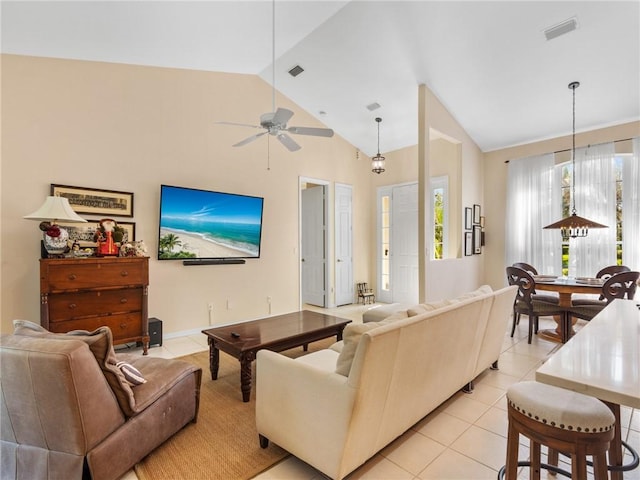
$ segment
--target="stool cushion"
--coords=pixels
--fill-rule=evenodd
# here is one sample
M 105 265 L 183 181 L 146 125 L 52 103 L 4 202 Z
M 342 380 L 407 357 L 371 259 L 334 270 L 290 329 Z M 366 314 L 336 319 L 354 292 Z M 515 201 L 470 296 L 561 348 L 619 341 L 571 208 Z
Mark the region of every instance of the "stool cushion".
M 507 392 L 508 404 L 521 413 L 535 420 L 548 425 L 565 430 L 589 433 L 605 432 L 614 428 L 615 418 L 612 412 L 604 403 L 597 399 L 580 393 L 533 381 L 527 381 L 512 385 Z

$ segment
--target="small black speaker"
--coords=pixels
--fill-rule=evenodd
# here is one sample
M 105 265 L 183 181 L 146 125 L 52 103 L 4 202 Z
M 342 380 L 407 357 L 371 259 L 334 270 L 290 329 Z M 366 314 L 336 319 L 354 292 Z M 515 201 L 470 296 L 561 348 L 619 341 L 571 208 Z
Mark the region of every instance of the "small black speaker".
M 162 320 L 154 317 L 148 318 L 148 325 L 150 340 L 149 345 L 157 345 L 162 346 Z

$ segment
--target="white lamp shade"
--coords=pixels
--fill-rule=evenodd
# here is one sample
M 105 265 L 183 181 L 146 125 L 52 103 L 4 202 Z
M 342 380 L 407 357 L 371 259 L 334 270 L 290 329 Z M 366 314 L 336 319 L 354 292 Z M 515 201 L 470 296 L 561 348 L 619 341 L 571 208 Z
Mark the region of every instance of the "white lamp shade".
M 67 198 L 58 196 L 48 196 L 43 205 L 38 209 L 32 213 L 22 218 L 40 221 L 46 221 L 59 220 L 61 221 L 83 223 L 87 221 L 75 213 L 75 212 L 70 205 Z

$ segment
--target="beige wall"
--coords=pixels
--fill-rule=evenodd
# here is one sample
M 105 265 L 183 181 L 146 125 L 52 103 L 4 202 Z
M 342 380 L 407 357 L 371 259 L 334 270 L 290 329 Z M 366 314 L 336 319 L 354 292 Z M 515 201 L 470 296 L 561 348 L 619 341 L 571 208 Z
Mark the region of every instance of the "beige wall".
M 464 219 L 462 214 L 464 207 L 482 203 L 483 155 L 478 147 L 453 117 L 427 87 L 421 85 L 419 89 L 420 131 L 420 144 L 404 148 L 396 151 L 383 153 L 386 159 L 386 172 L 373 176 L 372 183 L 371 218 L 371 238 L 374 243 L 376 237 L 375 222 L 376 212 L 375 191 L 378 187 L 417 181 L 422 182 L 422 189 L 430 176 L 440 174 L 438 169 L 431 166 L 431 160 L 429 130 L 434 129 L 451 140 L 461 142 L 456 148 L 461 152 L 461 178 L 454 181 L 460 185 L 460 204 L 456 197 L 452 219 L 460 233 L 464 227 Z M 478 287 L 483 281 L 484 254 L 471 256 L 432 261 L 425 259 L 426 234 L 420 249 L 421 283 L 420 298 L 430 300 L 450 297 Z M 423 205 L 420 209 L 422 220 L 421 225 L 423 229 L 431 220 L 428 198 L 423 191 L 421 198 Z M 372 281 L 376 271 L 375 255 L 372 255 L 371 263 Z M 421 144 L 427 147 L 421 150 Z
M 216 73 L 91 62 L 2 55 L 2 157 L 1 202 L 2 331 L 10 331 L 12 318 L 39 321 L 39 233 L 37 223 L 21 218 L 39 207 L 49 192 L 50 183 L 134 192 L 134 219 L 122 219 L 136 222 L 136 237 L 146 242 L 150 256 L 149 314 L 164 320 L 164 333 L 196 331 L 208 324 L 207 303 L 214 303 L 214 324 L 228 323 L 268 315 L 267 296 L 272 297 L 272 314 L 299 309 L 298 188 L 300 176 L 353 185 L 354 278 L 370 278 L 370 238 L 369 202 L 372 195 L 369 162 L 355 157 L 355 148 L 338 136 L 329 139 L 296 135 L 303 149 L 292 154 L 271 137 L 269 163 L 266 136 L 244 147 L 234 148 L 230 145 L 256 132 L 250 129 L 213 124 L 219 120 L 256 124 L 260 114 L 271 110 L 271 87 L 257 76 Z M 264 226 L 261 259 L 248 259 L 245 265 L 183 267 L 181 262 L 156 261 L 159 189 L 161 183 L 265 197 Z M 322 126 L 313 118 L 285 97 L 277 96 L 276 104 L 294 110 L 297 125 Z
M 486 205 L 486 235 L 487 241 L 485 249 L 486 257 L 486 271 L 485 280 L 494 288 L 504 286 L 506 282 L 505 271 L 505 231 L 504 222 L 506 211 L 507 160 L 571 149 L 572 141 L 570 135 L 515 147 L 484 153 L 484 168 L 485 172 L 484 193 Z M 576 134 L 576 149 L 588 145 L 632 138 L 640 135 L 640 122 L 633 122 L 617 126 Z

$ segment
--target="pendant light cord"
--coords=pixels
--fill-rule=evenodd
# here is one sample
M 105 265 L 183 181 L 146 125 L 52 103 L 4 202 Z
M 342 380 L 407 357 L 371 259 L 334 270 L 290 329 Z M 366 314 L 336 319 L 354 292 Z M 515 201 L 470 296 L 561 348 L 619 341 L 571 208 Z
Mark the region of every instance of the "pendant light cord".
M 580 85 L 579 82 L 572 82 L 569 86 L 573 91 L 573 102 L 572 111 L 573 115 L 572 132 L 572 214 L 576 214 L 575 201 L 575 180 L 576 176 L 575 159 L 575 121 L 576 117 L 575 104 L 575 92 L 576 88 Z

